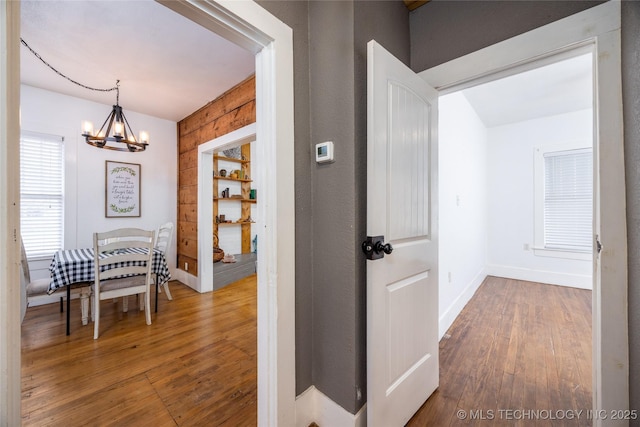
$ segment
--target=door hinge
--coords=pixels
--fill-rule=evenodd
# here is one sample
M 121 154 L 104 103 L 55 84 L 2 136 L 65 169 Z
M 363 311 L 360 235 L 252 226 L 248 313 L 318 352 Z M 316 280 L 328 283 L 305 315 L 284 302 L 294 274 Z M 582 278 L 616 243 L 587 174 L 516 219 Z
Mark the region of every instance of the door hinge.
M 596 246 L 596 250 L 599 255 L 602 250 L 602 245 L 600 241 L 599 242 L 599 237 L 600 236 L 596 235 L 595 240 Z

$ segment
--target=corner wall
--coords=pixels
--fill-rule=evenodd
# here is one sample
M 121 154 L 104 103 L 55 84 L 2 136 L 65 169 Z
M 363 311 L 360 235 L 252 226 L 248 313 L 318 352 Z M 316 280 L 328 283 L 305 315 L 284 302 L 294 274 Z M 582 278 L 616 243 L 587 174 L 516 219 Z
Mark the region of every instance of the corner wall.
M 196 277 L 198 270 L 197 208 L 198 204 L 198 146 L 242 127 L 255 122 L 255 76 L 250 77 L 178 123 L 178 217 L 176 232 L 178 268 Z
M 324 395 L 352 414 L 358 413 L 366 400 L 366 292 L 365 261 L 360 249 L 366 228 L 366 43 L 374 38 L 404 62 L 409 64 L 409 12 L 401 1 L 312 1 L 308 2 L 260 1 L 261 5 L 294 29 L 294 50 L 296 159 L 296 391 L 299 395 L 313 385 Z M 335 142 L 336 162 L 329 165 L 316 165 L 313 160 L 314 144 L 329 140 Z
M 488 204 L 489 208 L 487 273 L 491 275 L 587 289 L 592 289 L 592 259 L 584 260 L 542 256 L 534 254 L 535 215 L 534 192 L 535 188 L 534 157 L 534 148 L 543 145 L 547 147 L 582 140 L 588 147 L 593 145 L 593 130 L 592 109 L 540 118 L 487 129 L 488 141 Z

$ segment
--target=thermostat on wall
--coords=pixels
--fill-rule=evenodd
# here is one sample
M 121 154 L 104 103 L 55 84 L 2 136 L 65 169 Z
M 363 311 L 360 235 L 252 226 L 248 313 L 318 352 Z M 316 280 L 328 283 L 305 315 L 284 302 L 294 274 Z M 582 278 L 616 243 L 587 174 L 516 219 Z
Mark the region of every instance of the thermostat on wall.
M 332 141 L 329 141 L 316 144 L 316 163 L 329 163 L 334 161 L 334 149 Z

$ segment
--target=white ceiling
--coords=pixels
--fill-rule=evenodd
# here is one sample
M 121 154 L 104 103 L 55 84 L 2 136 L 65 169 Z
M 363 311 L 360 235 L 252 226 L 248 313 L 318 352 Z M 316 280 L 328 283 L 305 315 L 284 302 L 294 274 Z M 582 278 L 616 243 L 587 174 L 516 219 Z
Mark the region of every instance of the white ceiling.
M 120 1 L 94 1 L 22 0 L 21 36 L 42 58 L 63 74 L 87 86 L 98 88 L 114 87 L 116 80 L 120 79 L 120 104 L 126 112 L 133 111 L 178 122 L 254 73 L 255 63 L 253 54 L 235 45 L 152 0 Z M 77 86 L 57 74 L 35 57 L 25 46 L 21 46 L 21 81 L 25 84 L 109 105 L 115 104 L 116 92 L 96 92 Z
M 254 73 L 255 56 L 152 0 L 96 1 L 22 0 L 21 35 L 29 45 L 54 67 L 72 79 L 91 87 L 110 88 L 120 79 L 120 104 L 125 111 L 134 111 L 174 121 L 181 120 Z M 488 128 L 539 117 L 590 108 L 592 104 L 591 53 L 463 90 L 464 94 Z M 95 92 L 80 87 L 55 74 L 22 45 L 21 50 L 21 80 L 25 84 L 110 105 L 115 103 L 115 92 Z
M 593 77 L 592 72 L 592 54 L 589 53 L 500 79 L 464 90 L 463 93 L 487 128 L 548 116 L 592 108 Z

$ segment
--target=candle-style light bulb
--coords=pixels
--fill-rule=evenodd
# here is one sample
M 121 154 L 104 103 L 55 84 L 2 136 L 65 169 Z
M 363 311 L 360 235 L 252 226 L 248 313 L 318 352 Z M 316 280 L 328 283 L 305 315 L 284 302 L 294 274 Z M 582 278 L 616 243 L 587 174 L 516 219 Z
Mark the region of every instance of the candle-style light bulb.
M 120 122 L 116 121 L 114 124 L 114 136 L 122 136 L 124 127 L 122 122 Z
M 82 124 L 83 135 L 88 135 L 93 136 L 94 134 L 94 130 L 93 123 L 90 121 L 83 121 Z
M 139 142 L 143 144 L 148 144 L 149 142 L 149 136 L 148 132 L 144 131 L 140 131 L 139 136 Z

